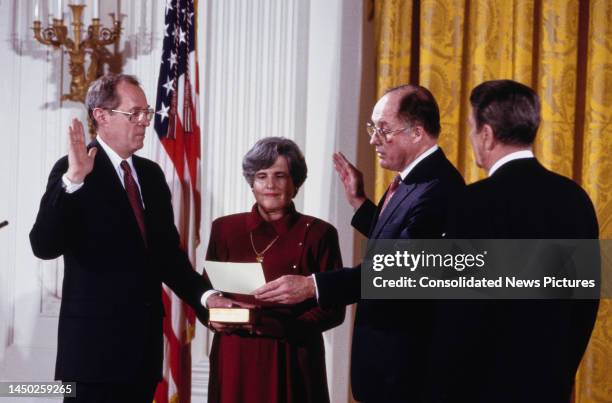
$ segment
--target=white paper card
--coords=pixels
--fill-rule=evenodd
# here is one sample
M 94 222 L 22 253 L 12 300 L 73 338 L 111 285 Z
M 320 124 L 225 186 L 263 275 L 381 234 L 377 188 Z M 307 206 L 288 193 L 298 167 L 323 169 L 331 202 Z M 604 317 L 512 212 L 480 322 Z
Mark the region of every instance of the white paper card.
M 266 283 L 261 263 L 243 263 L 207 261 L 206 259 L 204 267 L 207 274 L 215 290 L 223 291 L 231 293 L 246 294 L 252 294 L 252 292 Z

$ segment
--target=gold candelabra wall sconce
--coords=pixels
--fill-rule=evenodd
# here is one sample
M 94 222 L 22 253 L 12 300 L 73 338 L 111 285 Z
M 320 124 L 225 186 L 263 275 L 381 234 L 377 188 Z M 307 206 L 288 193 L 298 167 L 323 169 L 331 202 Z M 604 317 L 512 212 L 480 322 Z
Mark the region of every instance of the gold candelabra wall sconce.
M 51 25 L 43 28 L 41 22 L 38 18 L 38 8 L 35 8 L 35 19 L 32 27 L 36 40 L 45 45 L 52 46 L 56 49 L 63 49 L 69 56 L 69 71 L 71 76 L 70 93 L 61 95 L 61 100 L 69 100 L 84 103 L 89 84 L 100 76 L 100 62 L 107 51 L 105 46 L 118 43 L 120 38 L 121 30 L 121 21 L 113 15 L 112 28 L 103 27 L 97 15 L 97 0 L 94 4 L 94 17 L 87 29 L 85 38 L 82 37 L 83 31 L 82 15 L 85 5 L 79 4 L 69 4 L 72 14 L 72 39 L 68 35 L 68 28 L 64 23 L 61 11 L 61 0 L 59 0 L 59 18 L 54 18 Z M 86 54 L 90 54 L 89 65 L 86 70 Z

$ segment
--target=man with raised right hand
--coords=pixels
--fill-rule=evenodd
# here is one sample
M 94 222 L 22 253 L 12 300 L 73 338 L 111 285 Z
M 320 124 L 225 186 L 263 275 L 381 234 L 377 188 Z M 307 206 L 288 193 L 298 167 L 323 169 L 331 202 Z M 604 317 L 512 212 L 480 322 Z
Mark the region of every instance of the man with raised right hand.
M 58 161 L 52 169 L 36 220 L 29 237 L 35 256 L 45 260 L 64 256 L 64 275 L 58 334 L 58 345 L 55 378 L 67 382 L 76 382 L 76 398 L 66 398 L 66 402 L 150 403 L 162 373 L 163 347 L 162 320 L 165 313 L 162 303 L 162 281 L 193 307 L 199 318 L 206 322 L 207 312 L 199 301 L 210 286 L 192 267 L 186 254 L 181 250 L 179 236 L 175 227 L 170 192 L 160 166 L 149 160 L 133 154 L 143 146 L 146 130 L 154 113 L 149 106 L 144 93 L 135 77 L 127 75 L 106 75 L 95 81 L 88 90 L 86 101 L 89 114 L 97 130 L 97 139 L 85 146 L 83 125 L 75 118 L 69 128 L 69 154 Z
M 340 153 L 334 154 L 334 165 L 344 186 L 348 201 L 356 211 L 351 224 L 359 231 L 371 239 L 440 239 L 447 230 L 450 205 L 464 185 L 462 177 L 437 145 L 440 128 L 438 105 L 428 89 L 415 85 L 404 85 L 388 91 L 375 105 L 367 132 L 378 156 L 381 167 L 396 173 L 396 177 L 377 206 L 364 196 L 362 174 Z M 310 277 L 287 275 L 273 281 L 256 291 L 258 297 L 265 301 L 293 304 L 316 296 L 320 307 L 358 303 L 354 329 L 351 366 L 352 388 L 355 399 L 364 402 L 421 402 L 425 388 L 425 379 L 436 374 L 430 372 L 430 361 L 436 347 L 431 340 L 438 321 L 439 305 L 434 301 L 396 300 L 361 300 L 361 265 L 354 267 L 327 273 L 317 273 Z

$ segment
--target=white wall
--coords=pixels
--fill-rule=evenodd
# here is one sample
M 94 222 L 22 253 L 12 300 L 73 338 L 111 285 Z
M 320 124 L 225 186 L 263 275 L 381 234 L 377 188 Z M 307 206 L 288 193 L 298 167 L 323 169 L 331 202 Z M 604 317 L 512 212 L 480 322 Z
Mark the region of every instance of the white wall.
M 2 193 L 0 199 L 0 220 L 9 219 L 10 225 L 0 230 L 0 380 L 52 380 L 56 349 L 57 317 L 61 295 L 62 260 L 40 261 L 33 256 L 29 245 L 28 234 L 34 221 L 40 199 L 51 167 L 60 156 L 66 153 L 66 134 L 68 123 L 72 117 L 85 118 L 86 112 L 83 105 L 72 102 L 60 102 L 60 95 L 68 89 L 70 78 L 68 74 L 67 57 L 60 52 L 38 44 L 32 36 L 33 1 L 1 0 L 0 5 L 0 92 L 0 123 L 2 127 L 0 134 L 0 186 Z M 108 50 L 121 52 L 116 57 L 116 67 L 139 76 L 150 94 L 155 85 L 159 63 L 159 19 L 164 16 L 157 0 L 121 1 L 124 27 L 121 45 Z M 117 1 L 101 1 L 102 24 L 110 25 L 108 13 L 114 12 Z M 41 0 L 43 21 L 47 21 L 49 1 Z M 86 8 L 85 21 L 90 21 L 90 14 Z M 141 152 L 147 155 L 150 144 Z M 83 2 L 91 7 L 93 0 Z M 66 14 L 66 23 L 71 22 Z M 37 403 L 45 400 L 33 399 Z M 25 403 L 28 399 L 19 399 Z
M 349 226 L 351 212 L 332 169 L 331 152 L 341 150 L 355 161 L 359 103 L 362 15 L 361 0 L 200 0 L 199 20 L 201 116 L 203 130 L 202 171 L 202 241 L 198 261 L 202 263 L 210 223 L 215 217 L 249 209 L 253 200 L 240 172 L 241 158 L 251 145 L 262 136 L 280 135 L 294 139 L 303 149 L 308 162 L 309 177 L 296 203 L 299 210 L 325 219 L 338 227 L 345 264 L 351 264 L 353 233 Z M 51 379 L 53 375 L 58 305 L 61 292 L 61 260 L 42 263 L 31 254 L 28 237 L 51 165 L 66 151 L 66 132 L 69 120 L 74 116 L 85 118 L 84 106 L 75 103 L 59 101 L 60 89 L 69 85 L 67 62 L 60 52 L 38 44 L 31 38 L 32 1 L 0 0 L 0 102 L 0 190 L 0 220 L 9 219 L 10 225 L 0 230 L 0 379 Z M 124 28 L 121 43 L 115 50 L 119 52 L 123 72 L 138 75 L 153 106 L 159 65 L 164 13 L 163 2 L 156 0 L 121 0 Z M 333 402 L 348 402 L 348 371 L 352 315 L 348 311 L 346 324 L 325 334 L 330 391 Z M 207 340 L 200 326 L 192 350 L 197 373 L 193 383 L 198 395 L 205 393 Z M 102 24 L 110 24 L 108 13 L 114 11 L 116 0 L 102 0 Z M 141 155 L 151 156 L 151 131 Z

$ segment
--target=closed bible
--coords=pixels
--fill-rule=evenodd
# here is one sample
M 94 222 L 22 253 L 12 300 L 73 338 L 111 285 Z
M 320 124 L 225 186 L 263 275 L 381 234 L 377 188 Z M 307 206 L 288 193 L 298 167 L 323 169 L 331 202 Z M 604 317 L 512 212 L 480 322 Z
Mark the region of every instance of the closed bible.
M 256 317 L 255 310 L 246 308 L 209 308 L 209 321 L 212 322 L 226 323 L 239 324 L 254 324 Z

